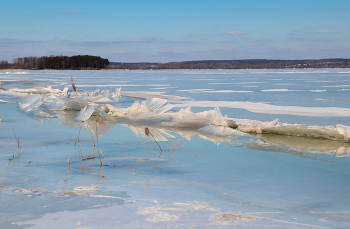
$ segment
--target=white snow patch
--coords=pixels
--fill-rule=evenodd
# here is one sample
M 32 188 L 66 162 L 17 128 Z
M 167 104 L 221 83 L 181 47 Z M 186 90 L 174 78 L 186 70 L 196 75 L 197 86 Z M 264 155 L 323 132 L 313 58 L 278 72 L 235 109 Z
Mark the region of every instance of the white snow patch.
M 303 90 L 297 90 L 283 89 L 267 89 L 265 90 L 260 90 L 263 92 L 281 92 L 296 91 L 305 91 Z
M 178 104 L 175 105 L 175 107 L 217 107 L 236 108 L 243 109 L 247 110 L 251 112 L 267 114 L 279 114 L 299 116 L 320 117 L 350 117 L 350 108 L 330 107 L 311 107 L 289 106 L 282 106 L 274 105 L 266 103 L 253 102 L 235 101 L 178 101 Z

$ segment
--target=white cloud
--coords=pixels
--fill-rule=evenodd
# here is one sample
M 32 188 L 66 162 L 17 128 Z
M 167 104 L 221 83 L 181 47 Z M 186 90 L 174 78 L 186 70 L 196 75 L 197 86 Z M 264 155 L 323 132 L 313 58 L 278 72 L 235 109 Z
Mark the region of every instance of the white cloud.
M 232 35 L 243 35 L 246 33 L 236 30 L 232 30 L 234 31 L 230 31 L 225 34 Z
M 133 39 L 131 40 L 126 40 L 122 42 L 145 42 L 148 40 L 140 39 Z
M 308 33 L 312 34 L 316 34 L 329 33 L 339 33 L 342 31 L 328 30 L 320 30 L 318 31 L 309 31 Z

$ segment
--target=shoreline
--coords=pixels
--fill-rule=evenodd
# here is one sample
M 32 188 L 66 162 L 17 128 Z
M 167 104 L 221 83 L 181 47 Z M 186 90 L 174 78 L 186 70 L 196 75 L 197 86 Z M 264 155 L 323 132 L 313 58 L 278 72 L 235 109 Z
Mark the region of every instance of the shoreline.
M 70 71 L 89 70 L 100 71 L 98 70 L 104 71 L 115 70 L 124 71 L 147 70 L 151 71 L 164 70 L 254 70 L 279 70 L 286 69 L 290 70 L 305 69 L 345 69 L 350 68 L 350 66 L 346 66 L 348 67 L 321 67 L 317 68 L 313 67 L 306 68 L 308 67 L 300 68 L 296 67 L 292 68 L 187 68 L 179 69 L 175 68 L 171 69 L 168 68 L 164 69 L 154 69 L 150 68 L 144 69 L 126 69 L 128 68 L 122 69 L 112 69 L 114 68 L 106 69 L 0 69 L 0 71 L 20 71 L 18 70 L 25 71 L 43 71 L 41 70 L 48 71 Z

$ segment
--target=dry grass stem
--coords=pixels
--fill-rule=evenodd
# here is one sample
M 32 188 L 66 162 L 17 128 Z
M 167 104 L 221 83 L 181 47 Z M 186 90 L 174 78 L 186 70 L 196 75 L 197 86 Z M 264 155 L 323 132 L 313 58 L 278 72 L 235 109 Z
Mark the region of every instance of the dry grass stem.
M 69 161 L 68 166 L 68 175 L 67 179 L 62 179 L 59 183 L 59 184 L 62 188 L 68 180 L 69 186 L 70 184 L 70 161 L 68 157 L 68 163 Z
M 100 176 L 101 178 L 105 178 L 105 176 L 104 175 L 100 173 L 96 173 L 88 171 L 88 169 L 84 169 L 73 167 L 71 168 L 77 169 L 77 170 L 86 172 Z
M 184 144 L 183 142 L 180 146 L 179 140 L 180 141 L 181 140 L 185 140 L 186 138 L 187 137 L 183 137 L 183 138 L 175 140 L 169 143 L 170 144 L 174 147 L 176 147 L 173 149 L 179 149 L 191 155 L 196 157 L 201 158 L 199 155 L 200 154 L 195 155 L 181 148 Z M 175 142 L 176 142 L 178 143 L 175 144 L 171 144 Z M 190 137 L 194 136 L 195 135 L 191 135 Z
M 158 137 L 154 137 L 152 133 L 150 131 L 148 127 L 145 127 L 145 135 L 148 136 L 149 136 L 149 133 L 152 137 L 152 139 L 150 139 L 140 144 L 142 145 L 152 140 L 154 140 L 156 142 L 162 152 L 162 149 L 156 140 L 156 138 L 160 137 L 166 134 L 164 132 L 163 134 L 156 136 Z
M 75 142 L 75 148 L 78 158 L 80 155 L 82 159 L 83 157 L 83 153 L 84 153 L 80 143 L 80 135 L 81 127 L 80 127 L 78 136 L 76 141 Z M 78 142 L 79 149 L 79 153 L 77 152 L 77 148 L 76 146 Z
M 90 154 L 86 156 L 81 159 L 82 161 L 86 160 L 90 160 L 95 158 L 96 157 L 92 156 L 93 152 L 91 153 Z
M 175 148 L 178 149 L 179 149 L 193 156 L 198 157 L 199 157 L 199 154 L 195 155 L 185 150 L 180 147 Z
M 192 135 L 188 137 L 185 137 L 175 140 L 169 143 L 171 144 L 178 141 L 185 139 L 190 138 L 193 136 L 195 136 L 195 134 Z
M 160 159 L 161 157 L 170 162 L 174 161 L 174 162 L 178 164 L 182 164 L 183 162 L 174 152 L 173 154 L 173 150 L 179 149 L 191 155 L 196 157 L 200 157 L 199 154 L 195 155 L 183 149 L 184 144 L 184 140 L 188 138 L 184 137 L 179 139 L 177 139 L 169 143 L 172 146 L 168 149 L 163 151 L 160 146 L 156 140 L 158 138 L 166 134 L 164 133 L 158 136 L 154 137 L 150 130 L 146 126 L 145 131 L 145 135 L 148 136 L 152 136 L 152 139 L 150 139 L 140 144 L 149 150 L 153 152 L 159 156 Z M 160 153 L 158 153 L 151 149 L 145 146 L 144 144 L 153 140 L 157 143 L 157 144 L 161 151 Z M 170 161 L 163 156 L 162 153 L 163 152 L 164 152 L 172 159 L 171 161 Z M 155 168 L 154 166 L 152 173 L 153 174 Z M 195 135 L 191 135 L 190 137 L 194 136 Z
M 83 114 L 84 121 L 87 126 L 93 145 L 93 148 L 92 153 L 94 150 L 95 144 L 91 131 L 90 127 L 87 121 L 84 113 L 83 110 L 78 94 L 76 87 L 77 89 L 77 87 L 74 82 L 72 76 L 71 77 L 71 81 L 70 79 L 72 87 L 76 94 L 79 104 L 81 108 L 81 110 Z
M 125 137 L 124 137 L 118 145 L 119 145 L 124 141 Z
M 19 158 L 19 157 L 21 154 L 20 150 L 18 148 L 18 152 L 19 152 L 17 156 L 15 157 L 13 152 L 13 157 L 9 159 L 8 158 L 9 165 L 11 165 L 11 161 L 16 159 Z M 14 151 L 15 151 L 15 150 L 14 149 Z
M 125 136 L 118 145 L 119 149 L 120 148 L 124 155 L 125 155 L 125 154 L 120 145 L 123 141 L 125 138 Z
M 0 188 L 1 191 L 1 189 L 10 188 L 18 185 L 10 185 L 12 186 L 8 186 Z
M 170 149 L 165 151 L 167 154 L 168 155 L 178 164 L 180 164 L 178 160 L 180 160 L 182 163 L 182 160 L 178 158 L 175 154 L 170 151 Z
M 99 153 L 98 138 L 98 134 L 97 130 L 98 126 L 97 123 L 97 119 L 96 122 L 96 135 L 97 149 L 98 154 L 100 162 L 101 166 L 102 165 L 101 158 Z
M 159 156 L 162 155 L 153 150 L 144 145 L 141 145 L 144 147 L 149 150 L 153 152 Z M 164 159 L 166 159 L 165 157 Z
M 150 133 L 152 137 L 159 147 L 162 153 L 162 149 L 156 140 L 156 139 L 151 132 Z M 158 135 L 157 137 L 159 137 Z M 160 136 L 161 136 L 161 135 L 160 134 Z
M 96 120 L 96 136 L 97 146 L 97 150 L 101 166 L 102 164 L 100 154 L 100 150 L 98 144 L 98 134 L 97 129 L 99 129 L 102 134 L 102 131 L 100 130 L 100 126 L 105 124 L 104 122 L 100 120 Z M 102 151 L 101 149 L 101 152 L 103 155 Z
M 21 148 L 19 138 L 18 139 L 12 127 L 11 125 L 11 127 L 12 131 L 16 139 L 18 145 L 18 149 L 20 149 Z

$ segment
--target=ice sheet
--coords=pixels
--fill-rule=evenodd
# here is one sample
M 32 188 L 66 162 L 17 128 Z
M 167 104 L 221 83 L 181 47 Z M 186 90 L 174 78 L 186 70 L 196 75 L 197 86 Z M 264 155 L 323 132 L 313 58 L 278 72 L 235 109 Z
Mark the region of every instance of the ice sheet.
M 254 102 L 229 101 L 180 101 L 180 103 L 176 104 L 176 107 L 216 107 L 237 108 L 244 109 L 252 112 L 266 114 L 281 114 L 299 116 L 322 117 L 350 117 L 350 108 L 332 107 L 311 107 L 289 106 L 281 106 L 264 103 Z
M 168 228 L 339 228 L 349 228 L 349 169 L 350 147 L 348 141 L 350 134 L 348 120 L 350 107 L 347 101 L 346 91 L 338 91 L 338 87 L 322 90 L 322 100 L 317 100 L 322 85 L 335 86 L 343 85 L 350 75 L 349 70 L 313 69 L 301 70 L 136 71 L 30 71 L 26 74 L 2 74 L 5 83 L 0 90 L 1 99 L 14 103 L 0 103 L 0 129 L 1 167 L 0 190 L 2 197 L 0 201 L 0 228 L 22 227 L 27 228 Z M 259 88 L 250 88 L 251 93 L 187 93 L 192 89 L 202 92 L 209 82 L 212 89 L 204 92 L 225 91 L 245 91 L 244 86 L 260 81 Z M 48 85 L 62 92 L 30 95 L 30 91 L 14 92 L 9 89 L 45 89 Z M 285 89 L 301 91 L 260 92 L 271 89 L 271 79 L 278 79 Z M 129 81 L 130 85 L 141 85 L 137 87 L 112 88 L 108 86 L 113 80 Z M 68 75 L 72 75 L 78 87 L 79 99 L 70 88 L 63 88 L 70 84 Z M 151 85 L 172 85 L 163 89 L 161 93 L 152 93 Z M 95 145 L 91 141 L 87 125 L 78 112 L 85 113 Z M 58 118 L 39 117 L 41 112 L 47 112 Z M 305 83 L 305 80 L 326 81 L 331 77 L 333 82 Z

